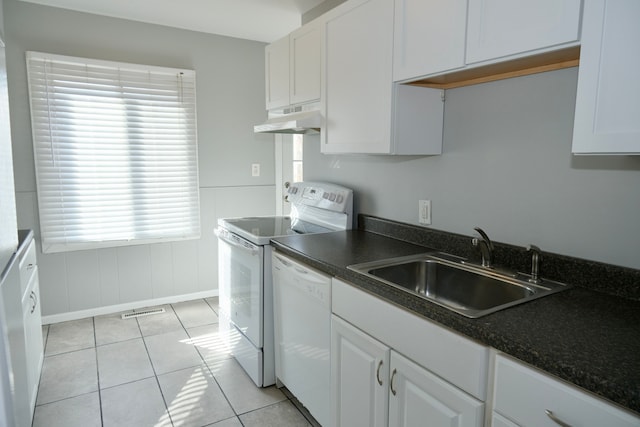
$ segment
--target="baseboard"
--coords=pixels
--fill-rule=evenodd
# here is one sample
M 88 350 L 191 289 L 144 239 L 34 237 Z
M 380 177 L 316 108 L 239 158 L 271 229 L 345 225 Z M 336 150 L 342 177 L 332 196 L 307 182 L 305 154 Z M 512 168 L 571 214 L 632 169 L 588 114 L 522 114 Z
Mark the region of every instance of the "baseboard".
M 191 300 L 218 296 L 218 289 L 214 290 L 173 296 L 139 301 L 89 309 L 50 315 L 42 316 L 42 325 L 50 324 L 96 316 L 105 315 L 152 306 L 181 302 Z

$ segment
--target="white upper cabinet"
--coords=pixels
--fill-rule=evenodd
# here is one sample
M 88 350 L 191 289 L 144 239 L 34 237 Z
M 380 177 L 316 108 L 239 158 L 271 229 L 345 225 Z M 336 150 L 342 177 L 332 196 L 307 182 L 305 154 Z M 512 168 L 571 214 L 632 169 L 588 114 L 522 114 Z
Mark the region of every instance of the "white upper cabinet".
M 290 74 L 290 89 L 289 93 L 290 97 L 290 104 L 299 104 L 314 101 L 320 99 L 320 75 L 321 65 L 320 60 L 321 56 L 320 47 L 321 38 L 320 34 L 321 28 L 320 21 L 315 20 L 293 32 L 289 35 L 290 49 Z
M 640 2 L 636 0 L 590 0 L 585 2 L 583 21 L 582 41 L 576 103 L 572 152 L 578 154 L 640 154 L 640 81 L 637 76 L 640 69 L 640 56 L 638 52 L 638 43 L 640 39 Z
M 276 108 L 284 107 L 289 105 L 289 73 L 290 69 L 289 60 L 289 36 L 287 36 L 265 47 L 265 77 L 266 99 L 266 107 L 268 110 Z
M 320 98 L 320 32 L 321 26 L 319 20 L 314 20 L 282 38 L 265 47 L 265 72 L 266 108 L 270 110 L 316 101 Z
M 442 147 L 442 121 L 444 109 L 440 91 L 431 88 L 394 86 L 392 80 L 393 24 L 394 5 L 392 0 L 349 0 L 325 14 L 322 46 L 321 107 L 324 117 L 324 124 L 321 134 L 321 152 L 326 153 L 413 154 L 440 154 Z M 420 118 L 417 122 L 402 114 L 396 114 L 395 105 L 400 105 L 406 111 L 413 111 L 412 116 Z M 396 123 L 395 117 L 402 117 L 403 125 Z M 414 101 L 417 105 L 412 106 L 408 103 Z M 414 96 L 417 92 L 425 96 Z
M 580 38 L 580 22 L 581 0 L 469 0 L 468 11 L 467 45 L 466 60 L 469 64 L 497 59 L 509 56 L 524 56 L 555 49 L 577 43 Z
M 427 75 L 440 73 L 450 70 L 463 67 L 465 62 L 466 21 L 467 15 L 467 0 L 395 0 L 394 46 L 393 59 L 393 77 L 394 81 L 408 80 Z

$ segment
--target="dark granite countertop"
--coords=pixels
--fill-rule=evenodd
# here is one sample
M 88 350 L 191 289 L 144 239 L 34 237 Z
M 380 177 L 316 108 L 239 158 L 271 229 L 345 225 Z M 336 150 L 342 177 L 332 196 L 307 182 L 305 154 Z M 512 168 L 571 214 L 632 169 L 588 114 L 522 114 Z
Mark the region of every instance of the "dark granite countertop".
M 272 239 L 273 245 L 279 250 L 317 269 L 347 281 L 366 291 L 512 356 L 640 414 L 640 301 L 607 294 L 577 286 L 565 291 L 535 300 L 476 319 L 469 319 L 423 299 L 346 269 L 348 265 L 393 257 L 427 252 L 430 248 L 362 230 L 352 230 L 323 234 L 297 235 Z

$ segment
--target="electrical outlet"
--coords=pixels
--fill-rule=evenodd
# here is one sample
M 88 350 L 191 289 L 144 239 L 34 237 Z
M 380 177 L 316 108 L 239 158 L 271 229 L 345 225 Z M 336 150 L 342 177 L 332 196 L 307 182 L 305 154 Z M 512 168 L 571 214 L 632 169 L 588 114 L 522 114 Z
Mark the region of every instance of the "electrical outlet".
M 252 166 L 251 170 L 252 172 L 252 177 L 259 177 L 260 175 L 260 164 L 258 163 L 253 163 Z
M 420 224 L 429 225 L 431 224 L 431 200 L 419 200 L 419 216 L 418 220 Z

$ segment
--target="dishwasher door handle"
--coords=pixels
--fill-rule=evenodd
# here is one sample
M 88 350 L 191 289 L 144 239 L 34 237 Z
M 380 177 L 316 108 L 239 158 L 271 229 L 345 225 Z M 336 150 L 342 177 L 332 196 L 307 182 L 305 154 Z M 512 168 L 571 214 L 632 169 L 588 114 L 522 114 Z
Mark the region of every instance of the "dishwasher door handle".
M 219 231 L 215 234 L 217 234 L 218 238 L 228 244 L 236 248 L 241 249 L 245 251 L 251 252 L 252 255 L 257 255 L 259 251 L 258 246 L 252 244 L 228 232 Z
M 275 258 L 286 267 L 292 267 L 293 265 L 292 263 L 281 257 L 276 254 L 277 255 L 274 255 Z

